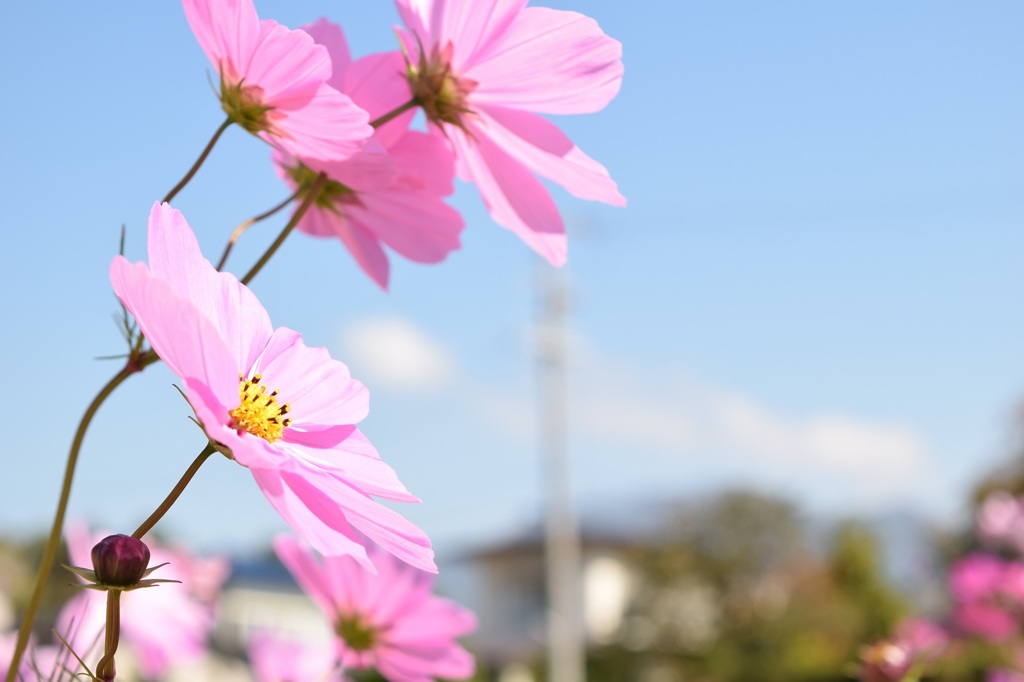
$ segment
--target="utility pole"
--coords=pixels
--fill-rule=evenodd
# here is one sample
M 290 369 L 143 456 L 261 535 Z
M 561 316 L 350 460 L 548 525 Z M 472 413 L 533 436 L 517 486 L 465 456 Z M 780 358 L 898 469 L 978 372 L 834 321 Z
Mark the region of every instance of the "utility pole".
M 548 643 L 547 682 L 585 682 L 585 654 L 582 622 L 581 562 L 579 529 L 571 498 L 570 485 L 568 434 L 567 338 L 566 333 L 569 298 L 564 274 L 543 265 L 538 270 L 537 280 L 542 304 L 537 343 L 540 450 L 544 462 L 545 516 L 545 562 L 547 597 L 547 637 Z

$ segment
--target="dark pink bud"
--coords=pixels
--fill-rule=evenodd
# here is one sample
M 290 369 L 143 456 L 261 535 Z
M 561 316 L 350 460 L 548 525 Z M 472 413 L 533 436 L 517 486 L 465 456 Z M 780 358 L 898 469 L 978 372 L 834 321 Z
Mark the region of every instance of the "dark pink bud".
M 118 534 L 109 536 L 100 541 L 92 550 L 92 560 L 98 583 L 114 587 L 129 587 L 139 582 L 143 577 L 148 566 L 150 558 L 150 549 L 140 540 L 130 536 Z

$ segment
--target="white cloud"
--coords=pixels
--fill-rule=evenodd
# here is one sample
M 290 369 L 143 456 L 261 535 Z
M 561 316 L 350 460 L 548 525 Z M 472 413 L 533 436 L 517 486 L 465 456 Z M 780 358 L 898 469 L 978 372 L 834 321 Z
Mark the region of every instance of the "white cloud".
M 801 418 L 788 417 L 775 413 L 745 397 L 729 393 L 714 400 L 712 410 L 711 439 L 722 447 L 742 450 L 787 466 L 849 474 L 873 483 L 873 487 L 892 488 L 918 480 L 928 469 L 927 451 L 918 434 L 904 426 L 874 422 L 846 414 L 822 414 Z
M 591 353 L 586 362 L 571 368 L 569 426 L 576 452 L 600 452 L 629 464 L 631 470 L 678 472 L 685 468 L 687 478 L 701 477 L 703 471 L 730 472 L 740 481 L 757 480 L 790 488 L 802 497 L 828 495 L 860 506 L 921 496 L 921 480 L 937 476 L 939 469 L 920 434 L 908 425 L 884 422 L 833 408 L 795 415 L 774 408 L 766 401 L 697 380 L 681 371 L 654 371 L 634 361 L 625 362 Z M 532 438 L 536 432 L 521 425 L 536 422 L 536 407 L 524 396 L 490 394 L 476 406 L 496 425 L 523 438 Z
M 355 322 L 346 327 L 343 337 L 347 352 L 346 356 L 355 376 L 377 385 L 384 385 L 402 390 L 429 390 L 444 384 L 452 378 L 455 372 L 454 362 L 446 349 L 421 329 L 406 319 L 395 316 L 363 319 Z

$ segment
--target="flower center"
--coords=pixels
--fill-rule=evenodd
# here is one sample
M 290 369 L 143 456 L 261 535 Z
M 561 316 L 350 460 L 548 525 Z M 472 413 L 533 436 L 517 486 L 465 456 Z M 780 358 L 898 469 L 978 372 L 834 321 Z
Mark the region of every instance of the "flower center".
M 373 626 L 365 622 L 359 614 L 348 616 L 343 616 L 337 621 L 336 632 L 345 642 L 348 647 L 357 652 L 367 651 L 373 647 L 376 642 L 378 632 Z
M 268 393 L 265 386 L 259 384 L 263 378 L 259 373 L 248 379 L 240 374 L 240 405 L 229 412 L 233 427 L 264 439 L 271 443 L 280 439 L 285 428 L 291 423 L 291 419 L 284 416 L 289 413 L 289 404 L 280 405 L 277 399 L 278 391 L 274 390 Z
M 462 117 L 473 112 L 468 105 L 468 97 L 477 86 L 477 82 L 459 77 L 452 72 L 451 63 L 453 47 L 450 41 L 443 49 L 433 48 L 428 59 L 421 46 L 419 62 L 415 66 L 407 60 L 407 77 L 415 100 L 422 108 L 429 120 L 435 123 L 445 122 L 465 129 Z
M 341 210 L 340 204 L 359 204 L 360 202 L 355 191 L 342 183 L 328 178 L 316 198 L 315 206 L 320 209 L 340 214 Z M 304 164 L 300 162 L 295 167 L 286 167 L 286 171 L 295 183 L 299 191 L 299 197 L 304 197 L 311 187 L 316 183 L 319 174 Z
M 232 84 L 222 76 L 220 85 L 222 108 L 227 115 L 236 123 L 249 132 L 254 134 L 264 131 L 277 134 L 273 125 L 275 117 L 272 112 L 274 108 L 263 104 L 263 89 L 254 85 L 245 85 L 242 80 Z

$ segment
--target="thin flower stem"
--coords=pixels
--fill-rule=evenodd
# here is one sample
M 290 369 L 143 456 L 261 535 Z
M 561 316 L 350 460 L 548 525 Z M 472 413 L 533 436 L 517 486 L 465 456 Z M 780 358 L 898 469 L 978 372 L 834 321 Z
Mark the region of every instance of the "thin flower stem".
M 301 192 L 301 187 L 284 200 L 270 209 L 254 217 L 249 219 L 238 225 L 230 237 L 222 256 L 216 268 L 219 271 L 223 270 L 232 249 L 234 245 L 245 231 L 254 224 L 272 216 L 292 202 Z
M 196 161 L 187 173 L 168 193 L 162 201 L 166 203 L 170 202 L 193 177 L 205 160 L 222 134 L 232 123 L 232 119 L 229 116 L 220 126 L 216 131 Z
M 119 643 L 120 599 L 122 591 L 118 589 L 109 589 L 107 593 L 107 600 L 104 655 L 97 664 L 96 671 L 96 676 L 104 682 L 108 682 L 115 679 L 116 673 L 114 658 Z
M 204 463 L 217 450 L 209 442 L 196 458 L 161 504 L 142 524 L 131 536 L 139 540 L 153 528 L 172 506 Z
M 126 364 L 99 392 L 87 408 L 77 428 L 67 459 L 61 492 L 48 541 L 45 547 L 36 578 L 35 586 L 19 631 L 17 642 L 6 678 L 6 682 L 14 682 L 20 662 L 26 648 L 36 614 L 52 568 L 62 533 L 64 520 L 78 458 L 85 434 L 96 412 L 109 395 L 126 379 L 133 374 L 140 371 L 148 364 L 144 359 L 132 354 Z
M 419 106 L 419 99 L 415 97 L 391 111 L 375 119 L 368 124 L 374 128 L 378 128 L 382 126 L 403 113 L 415 107 Z
M 242 283 L 247 285 L 256 275 L 275 253 L 307 211 L 313 205 L 327 181 L 327 173 L 321 172 L 305 194 L 302 202 L 282 231 L 263 255 L 241 280 Z

